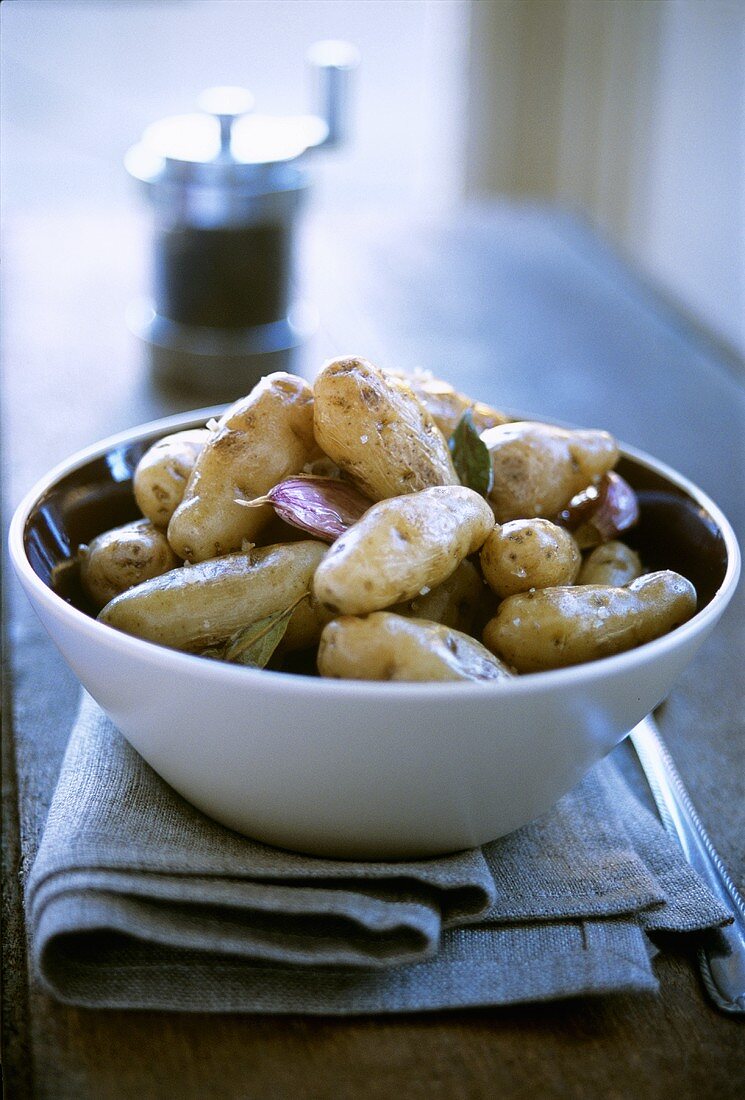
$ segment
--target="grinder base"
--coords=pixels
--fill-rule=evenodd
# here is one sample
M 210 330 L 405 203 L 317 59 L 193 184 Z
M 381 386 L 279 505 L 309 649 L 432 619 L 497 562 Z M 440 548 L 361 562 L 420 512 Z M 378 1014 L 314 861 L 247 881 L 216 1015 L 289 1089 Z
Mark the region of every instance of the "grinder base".
M 285 317 L 269 324 L 234 330 L 182 325 L 158 314 L 151 299 L 131 304 L 127 314 L 128 327 L 149 349 L 151 377 L 155 383 L 164 387 L 204 395 L 216 402 L 236 400 L 248 392 L 264 375 L 277 371 L 293 371 L 301 346 L 316 332 L 318 321 L 315 309 L 306 302 L 295 302 Z

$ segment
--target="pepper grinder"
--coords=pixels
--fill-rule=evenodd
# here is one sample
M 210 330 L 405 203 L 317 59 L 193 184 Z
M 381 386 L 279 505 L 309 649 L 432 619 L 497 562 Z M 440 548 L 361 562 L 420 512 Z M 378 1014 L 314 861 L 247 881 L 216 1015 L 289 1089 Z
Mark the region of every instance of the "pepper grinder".
M 315 329 L 314 309 L 294 297 L 293 274 L 297 216 L 310 185 L 304 157 L 310 150 L 339 146 L 345 135 L 350 73 L 358 63 L 357 49 L 345 42 L 316 42 L 307 55 L 320 87 L 321 105 L 319 114 L 281 117 L 253 113 L 253 95 L 242 87 L 209 88 L 198 99 L 199 113 L 167 117 L 147 127 L 140 141 L 128 151 L 124 162 L 129 173 L 144 186 L 153 210 L 153 255 L 152 296 L 129 307 L 129 327 L 148 345 L 153 376 L 157 382 L 227 401 L 246 393 L 266 372 L 292 369 L 297 350 Z

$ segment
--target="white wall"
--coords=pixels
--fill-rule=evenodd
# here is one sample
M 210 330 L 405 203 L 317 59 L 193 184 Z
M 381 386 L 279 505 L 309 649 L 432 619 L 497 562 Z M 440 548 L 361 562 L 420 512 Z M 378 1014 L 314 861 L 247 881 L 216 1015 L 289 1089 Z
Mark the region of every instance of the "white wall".
M 470 90 L 472 109 L 466 189 L 471 196 L 486 193 L 544 197 L 577 208 L 604 230 L 661 286 L 730 346 L 745 354 L 745 4 L 741 0 L 476 0 L 472 6 Z
M 661 14 L 656 109 L 652 124 L 646 191 L 639 196 L 637 220 L 631 228 L 631 244 L 648 269 L 674 290 L 729 341 L 745 353 L 745 4 L 688 2 L 663 4 Z

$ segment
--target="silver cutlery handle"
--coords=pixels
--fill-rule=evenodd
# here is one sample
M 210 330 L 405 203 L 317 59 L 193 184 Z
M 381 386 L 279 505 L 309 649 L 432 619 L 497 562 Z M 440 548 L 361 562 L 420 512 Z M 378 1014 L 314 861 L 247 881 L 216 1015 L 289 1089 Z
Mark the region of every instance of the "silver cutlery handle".
M 710 997 L 721 1010 L 733 1013 L 745 1013 L 745 902 L 723 864 L 710 839 L 697 813 L 651 714 L 636 726 L 629 736 L 640 760 L 664 826 L 679 842 L 688 862 L 705 882 L 711 891 L 732 913 L 733 923 L 719 930 L 722 939 L 717 947 L 702 947 L 699 952 L 699 963 L 703 982 Z

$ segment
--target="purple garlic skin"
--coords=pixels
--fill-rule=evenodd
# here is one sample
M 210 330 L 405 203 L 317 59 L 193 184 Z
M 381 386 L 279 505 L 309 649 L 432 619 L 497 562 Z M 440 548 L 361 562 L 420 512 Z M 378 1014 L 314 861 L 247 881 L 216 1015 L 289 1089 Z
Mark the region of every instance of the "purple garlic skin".
M 356 523 L 369 508 L 373 502 L 348 483 L 337 479 L 308 475 L 297 475 L 286 479 L 274 486 L 265 497 L 266 501 L 273 505 L 276 513 L 283 521 L 327 542 L 332 542 Z
M 584 549 L 610 541 L 635 524 L 639 518 L 639 506 L 635 490 L 616 472 L 609 472 L 603 476 L 597 484 L 589 487 L 573 497 L 559 515 L 557 522 L 571 530 L 580 548 Z

